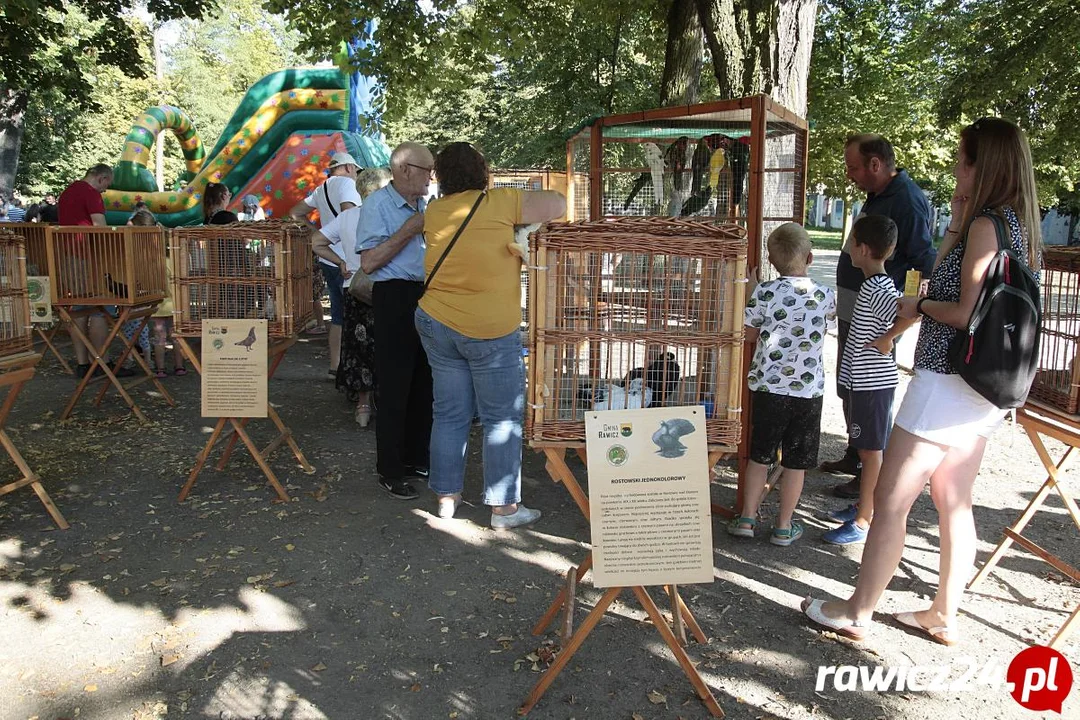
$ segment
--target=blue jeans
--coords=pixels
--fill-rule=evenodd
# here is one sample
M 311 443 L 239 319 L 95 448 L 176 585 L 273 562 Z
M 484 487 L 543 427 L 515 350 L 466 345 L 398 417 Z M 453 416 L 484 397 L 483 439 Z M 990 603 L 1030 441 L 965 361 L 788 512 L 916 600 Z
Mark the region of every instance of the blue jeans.
M 331 306 L 331 325 L 343 326 L 344 311 L 344 296 L 343 279 L 339 269 L 320 262 L 318 263 L 326 283 Z
M 429 487 L 439 495 L 457 494 L 463 491 L 467 449 L 473 416 L 478 411 L 484 427 L 483 463 L 484 477 L 483 503 L 492 507 L 520 503 L 524 396 L 524 369 L 520 336 L 518 331 L 497 339 L 473 339 L 454 331 L 418 308 L 415 314 L 416 326 L 431 367 L 434 385 L 433 421 L 430 448 L 430 470 Z

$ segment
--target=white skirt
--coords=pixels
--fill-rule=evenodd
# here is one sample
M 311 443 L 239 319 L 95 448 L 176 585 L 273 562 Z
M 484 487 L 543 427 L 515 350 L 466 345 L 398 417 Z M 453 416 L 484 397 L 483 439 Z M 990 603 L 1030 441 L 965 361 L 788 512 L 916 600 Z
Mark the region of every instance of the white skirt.
M 988 438 L 1001 423 L 1008 411 L 998 408 L 973 390 L 958 374 L 942 374 L 923 369 L 916 369 L 914 378 L 910 381 L 895 420 L 895 425 L 916 436 L 934 443 L 951 447 L 970 444 L 977 436 Z

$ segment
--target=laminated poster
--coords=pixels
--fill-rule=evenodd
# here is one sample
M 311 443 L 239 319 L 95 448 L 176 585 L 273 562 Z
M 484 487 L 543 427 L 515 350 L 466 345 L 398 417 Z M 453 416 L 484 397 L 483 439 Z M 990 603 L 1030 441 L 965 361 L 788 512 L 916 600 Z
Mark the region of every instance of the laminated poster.
M 714 579 L 710 489 L 704 407 L 694 406 L 586 412 L 586 426 L 594 585 L 598 587 L 652 586 L 668 584 L 707 583 Z
M 31 323 L 53 323 L 53 312 L 51 303 L 50 280 L 49 276 L 28 276 L 27 285 L 30 307 Z
M 268 324 L 266 320 L 242 319 L 202 320 L 202 417 L 267 417 L 268 397 Z

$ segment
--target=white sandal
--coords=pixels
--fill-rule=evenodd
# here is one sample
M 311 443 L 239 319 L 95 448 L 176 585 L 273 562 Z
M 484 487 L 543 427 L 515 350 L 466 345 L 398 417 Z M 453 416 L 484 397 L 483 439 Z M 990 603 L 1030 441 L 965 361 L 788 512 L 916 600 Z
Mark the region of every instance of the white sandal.
M 824 613 L 822 605 L 827 601 L 806 596 L 801 605 L 801 611 L 814 623 L 851 640 L 860 641 L 864 640 L 869 631 L 869 624 L 864 624 L 857 622 L 848 622 L 843 619 L 831 618 Z

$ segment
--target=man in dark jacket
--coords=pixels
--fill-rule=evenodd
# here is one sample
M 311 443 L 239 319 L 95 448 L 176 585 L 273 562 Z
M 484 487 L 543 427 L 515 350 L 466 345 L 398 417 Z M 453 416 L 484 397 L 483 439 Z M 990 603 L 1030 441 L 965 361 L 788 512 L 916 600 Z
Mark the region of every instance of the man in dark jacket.
M 879 215 L 891 218 L 897 225 L 898 237 L 894 254 L 885 262 L 885 268 L 898 290 L 903 290 L 907 271 L 915 269 L 928 278 L 937 256 L 932 244 L 932 217 L 930 205 L 924 193 L 905 171 L 896 167 L 894 150 L 888 140 L 877 134 L 860 134 L 848 137 L 845 147 L 845 164 L 847 178 L 867 195 L 860 215 Z M 863 272 L 853 266 L 850 254 L 852 240 L 849 234 L 840 256 L 837 269 L 838 358 L 843 356 L 856 296 L 864 279 Z M 821 469 L 827 472 L 855 475 L 854 480 L 837 486 L 834 491 L 840 497 L 859 498 L 859 466 L 857 452 L 849 445 L 842 459 L 821 464 Z

